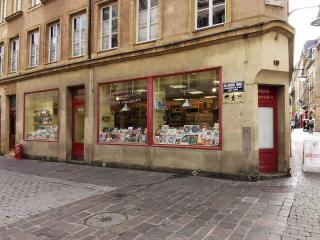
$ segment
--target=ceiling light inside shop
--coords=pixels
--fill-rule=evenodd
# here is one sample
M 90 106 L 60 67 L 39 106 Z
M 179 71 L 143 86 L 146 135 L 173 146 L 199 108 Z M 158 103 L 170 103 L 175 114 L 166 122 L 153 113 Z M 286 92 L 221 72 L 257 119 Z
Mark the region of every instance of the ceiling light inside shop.
M 170 88 L 178 89 L 182 89 L 187 87 L 184 85 L 178 84 L 180 85 L 171 85 Z
M 214 93 L 217 92 L 217 88 L 212 88 L 212 92 Z
M 219 85 L 220 82 L 218 81 L 214 81 L 215 86 L 216 85 Z
M 184 103 L 182 105 L 183 108 L 190 108 L 191 106 L 191 105 L 188 99 L 186 99 Z
M 140 93 L 147 92 L 147 90 L 145 89 L 137 89 L 136 91 Z
M 122 107 L 121 112 L 126 112 L 130 111 L 130 109 L 128 105 L 126 103 L 123 108 Z
M 182 98 L 179 98 L 175 99 L 172 100 L 176 101 L 184 101 L 186 99 Z
M 206 96 L 203 98 L 210 99 L 217 98 L 217 96 Z
M 202 94 L 205 92 L 199 91 L 190 91 L 187 93 L 194 95 Z
M 118 97 L 116 97 L 116 101 L 119 101 L 121 99 Z

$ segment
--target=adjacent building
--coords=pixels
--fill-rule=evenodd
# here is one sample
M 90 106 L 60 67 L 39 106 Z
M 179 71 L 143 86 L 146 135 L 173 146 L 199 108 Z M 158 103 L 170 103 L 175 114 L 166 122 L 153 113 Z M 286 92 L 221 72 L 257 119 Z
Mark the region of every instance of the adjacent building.
M 292 79 L 290 88 L 290 92 L 292 109 L 292 119 L 295 119 L 296 127 L 304 128 L 305 122 L 311 117 L 315 123 L 315 131 L 320 131 L 320 111 L 319 107 L 320 99 L 320 93 L 319 91 L 320 87 L 318 79 L 319 79 L 319 39 L 306 41 L 301 54 L 300 59 L 298 63 L 295 68 Z
M 23 144 L 25 157 L 62 161 L 78 160 L 91 164 L 100 164 L 151 169 L 193 170 L 199 171 L 246 175 L 257 175 L 267 172 L 287 172 L 289 168 L 289 82 L 292 70 L 294 30 L 287 23 L 288 1 L 228 0 L 67 0 L 0 0 L 0 70 L 1 122 L 1 153 L 7 153 L 17 144 Z

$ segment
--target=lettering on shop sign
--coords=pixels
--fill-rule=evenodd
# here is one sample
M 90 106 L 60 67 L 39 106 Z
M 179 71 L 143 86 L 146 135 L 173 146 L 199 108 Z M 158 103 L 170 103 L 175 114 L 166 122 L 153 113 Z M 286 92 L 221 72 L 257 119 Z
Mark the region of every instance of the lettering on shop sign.
M 223 103 L 227 104 L 244 103 L 245 101 L 245 100 L 244 81 L 241 81 L 237 82 L 231 82 L 223 83 Z
M 265 0 L 265 4 L 268 5 L 282 7 L 286 6 L 285 5 L 285 0 Z
M 108 96 L 107 97 L 107 101 L 112 104 L 111 105 L 115 106 L 117 105 L 128 104 L 137 103 L 141 102 L 141 97 L 143 94 L 143 92 L 138 90 L 124 89 L 122 90 L 118 90 L 113 92 Z

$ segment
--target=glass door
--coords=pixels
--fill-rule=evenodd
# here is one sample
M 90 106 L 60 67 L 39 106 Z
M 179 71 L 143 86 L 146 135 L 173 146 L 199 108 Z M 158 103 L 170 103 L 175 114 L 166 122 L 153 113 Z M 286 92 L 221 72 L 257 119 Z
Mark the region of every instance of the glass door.
M 278 168 L 278 145 L 277 138 L 278 140 L 277 131 L 277 94 L 275 88 L 269 88 L 259 87 L 259 106 L 258 111 L 259 123 L 258 121 L 259 127 L 259 171 L 263 173 L 264 172 L 276 172 Z
M 83 160 L 84 154 L 84 133 L 85 111 L 84 90 L 84 88 L 76 88 L 78 89 L 73 89 L 72 111 L 72 158 L 75 160 Z

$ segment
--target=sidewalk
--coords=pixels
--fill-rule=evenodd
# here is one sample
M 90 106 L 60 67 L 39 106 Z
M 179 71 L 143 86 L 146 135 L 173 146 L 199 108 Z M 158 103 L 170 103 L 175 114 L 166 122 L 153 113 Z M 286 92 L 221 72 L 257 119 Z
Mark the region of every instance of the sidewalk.
M 252 183 L 160 173 L 130 170 L 101 168 L 95 167 L 33 161 L 16 161 L 0 158 L 0 170 L 18 174 L 28 174 L 78 183 L 109 187 L 115 187 L 114 191 L 101 193 L 41 213 L 19 221 L 5 227 L 0 227 L 0 240 L 7 240 L 96 240 L 111 239 L 146 240 L 160 239 L 177 240 L 211 240 L 215 239 L 242 240 L 266 240 L 289 239 L 320 240 L 320 203 L 320 177 L 316 174 L 304 174 L 301 170 L 301 142 L 306 135 L 298 130 L 293 133 L 293 178 L 281 179 Z M 116 213 L 109 215 L 104 214 L 96 218 L 88 218 L 98 213 Z M 18 187 L 12 184 L 11 188 Z

